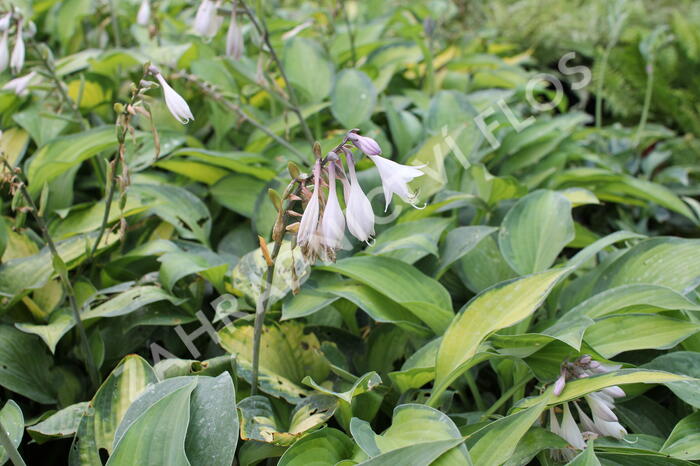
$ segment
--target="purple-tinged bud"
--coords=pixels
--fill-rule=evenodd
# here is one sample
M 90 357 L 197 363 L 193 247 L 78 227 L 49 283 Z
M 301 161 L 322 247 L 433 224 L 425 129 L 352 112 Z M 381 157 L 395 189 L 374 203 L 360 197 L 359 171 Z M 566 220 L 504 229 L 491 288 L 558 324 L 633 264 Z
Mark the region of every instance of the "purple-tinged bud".
M 592 357 L 589 355 L 583 355 L 578 359 L 578 363 L 585 366 L 586 365 L 590 364 L 592 360 Z
M 357 134 L 357 133 L 352 132 L 348 134 L 348 139 L 360 150 L 368 156 L 372 156 L 381 155 L 382 153 L 381 149 L 379 145 L 374 139 Z
M 562 373 L 555 383 L 553 392 L 555 396 L 559 396 L 562 392 L 565 386 L 566 380 L 566 375 L 563 370 Z
M 602 392 L 614 398 L 621 398 L 626 396 L 626 393 L 618 386 L 611 386 L 602 389 Z

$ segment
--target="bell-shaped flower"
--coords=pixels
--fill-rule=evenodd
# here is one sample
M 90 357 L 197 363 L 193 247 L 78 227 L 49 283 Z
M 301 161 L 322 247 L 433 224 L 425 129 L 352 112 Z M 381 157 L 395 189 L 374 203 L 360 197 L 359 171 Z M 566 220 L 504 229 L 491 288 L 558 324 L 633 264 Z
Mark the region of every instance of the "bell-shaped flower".
M 322 244 L 327 247 L 333 249 L 337 249 L 341 247 L 345 226 L 345 221 L 336 192 L 335 161 L 331 159 L 328 165 L 328 174 L 329 190 L 327 202 L 325 207 L 321 224 Z
M 615 422 L 618 420 L 617 416 L 613 413 L 612 408 L 615 405 L 606 396 L 599 392 L 591 393 L 585 396 L 586 401 L 587 401 L 595 420 L 595 418 L 599 418 L 605 421 L 611 422 Z
M 626 396 L 626 393 L 618 386 L 611 386 L 602 389 L 601 392 L 613 398 L 621 398 Z
M 10 66 L 12 70 L 13 74 L 18 74 L 22 69 L 24 65 L 25 55 L 25 46 L 24 41 L 22 35 L 22 22 L 20 21 L 17 27 L 17 32 L 15 44 L 12 53 L 10 60 Z
M 17 96 L 23 96 L 27 94 L 27 89 L 29 84 L 32 79 L 36 74 L 33 70 L 32 72 L 22 77 L 16 78 L 10 81 L 3 85 L 2 89 L 14 92 Z
M 381 155 L 382 151 L 378 143 L 374 139 L 367 137 L 365 137 L 353 132 L 348 134 L 348 139 L 360 150 L 364 153 L 369 156 Z
M 570 411 L 569 404 L 565 402 L 563 409 L 564 412 L 561 425 L 561 436 L 571 444 L 575 448 L 580 450 L 585 449 L 586 445 L 585 441 L 578 426 L 575 421 Z
M 171 113 L 180 123 L 185 124 L 194 119 L 194 118 L 187 103 L 182 96 L 181 96 L 166 82 L 161 73 L 157 73 L 156 77 L 162 87 L 166 104 Z
M 320 201 L 319 202 L 320 190 L 320 161 L 317 161 L 314 167 L 314 190 L 309 201 L 304 210 L 299 226 L 297 234 L 297 243 L 301 246 L 307 246 L 317 235 L 319 219 Z
M 2 37 L 0 40 L 0 73 L 4 72 L 7 68 L 9 64 L 10 55 L 9 54 L 9 44 L 8 31 L 6 30 L 2 33 Z
M 209 0 L 203 0 L 200 5 L 197 11 L 194 22 L 194 30 L 199 35 L 208 38 L 215 36 L 220 26 L 222 21 L 217 14 L 217 9 L 220 3 Z
M 594 413 L 593 417 L 593 421 L 595 426 L 595 432 L 602 436 L 608 436 L 620 439 L 622 439 L 627 433 L 626 429 L 617 421 L 611 422 L 598 418 Z
M 12 13 L 8 13 L 0 17 L 0 31 L 5 31 L 9 30 L 12 16 Z
M 424 174 L 420 169 L 426 165 L 416 166 L 403 165 L 380 156 L 373 156 L 369 155 L 377 167 L 380 176 L 385 197 L 385 211 L 387 210 L 392 198 L 392 194 L 396 194 L 406 202 L 415 207 L 416 199 L 416 193 L 410 191 L 407 184 L 411 180 Z
M 567 448 L 561 449 L 554 449 L 550 450 L 552 457 L 556 460 L 561 462 L 570 461 L 575 455 L 571 449 Z M 562 428 L 559 423 L 556 415 L 554 409 L 550 408 L 549 413 L 549 428 L 551 432 L 563 438 L 564 438 L 564 434 Z
M 586 431 L 594 433 L 598 433 L 593 420 L 579 407 L 578 403 L 574 402 L 579 418 L 581 426 L 583 427 L 584 431 Z
M 146 26 L 149 24 L 151 15 L 151 9 L 150 0 L 142 0 L 139 9 L 137 13 L 137 24 L 142 26 Z
M 361 241 L 368 241 L 374 234 L 374 215 L 370 201 L 362 190 L 356 175 L 353 159 L 351 154 L 347 154 L 347 160 L 350 176 L 349 174 L 350 181 L 346 199 L 346 212 L 348 229 L 352 235 Z
M 234 3 L 227 33 L 226 44 L 226 55 L 238 60 L 243 56 L 244 45 L 242 31 L 236 19 L 236 4 Z

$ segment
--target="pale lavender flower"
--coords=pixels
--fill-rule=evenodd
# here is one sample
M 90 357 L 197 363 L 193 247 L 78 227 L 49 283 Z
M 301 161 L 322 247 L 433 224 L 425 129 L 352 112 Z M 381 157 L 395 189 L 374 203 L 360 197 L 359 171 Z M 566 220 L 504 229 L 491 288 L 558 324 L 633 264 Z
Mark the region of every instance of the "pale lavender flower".
M 593 421 L 579 406 L 578 403 L 574 402 L 579 418 L 581 424 L 584 430 L 593 433 L 597 433 L 597 430 Z
M 381 155 L 382 153 L 381 149 L 379 145 L 373 138 L 365 137 L 353 132 L 348 134 L 348 139 L 360 150 L 368 156 L 372 156 Z
M 334 160 L 329 159 L 328 172 L 329 192 L 321 223 L 322 243 L 329 248 L 333 249 L 337 249 L 341 247 L 345 225 L 345 220 L 337 197 L 336 188 L 335 165 Z
M 570 411 L 569 404 L 565 403 L 563 406 L 563 412 L 564 412 L 561 425 L 561 436 L 565 439 L 575 448 L 580 450 L 585 449 L 586 445 L 580 430 L 573 417 Z
M 242 57 L 244 46 L 242 31 L 236 20 L 236 3 L 234 2 L 227 35 L 226 44 L 226 54 L 234 59 L 238 60 Z
M 220 4 L 220 1 L 215 2 L 211 0 L 203 0 L 200 5 L 197 11 L 194 22 L 194 30 L 199 35 L 207 38 L 211 38 L 215 36 L 223 20 L 217 16 L 217 9 Z
M 162 88 L 166 104 L 171 113 L 180 123 L 184 124 L 194 120 L 194 118 L 187 103 L 184 98 L 177 93 L 165 80 L 159 71 L 155 75 Z
M 17 96 L 23 96 L 28 93 L 27 88 L 29 83 L 36 74 L 33 70 L 32 72 L 22 77 L 16 78 L 10 81 L 3 85 L 2 89 L 14 92 Z
M 314 190 L 302 216 L 297 234 L 297 243 L 301 246 L 308 246 L 317 235 L 319 219 L 320 204 L 319 200 L 320 192 L 320 160 L 317 160 L 314 169 Z
M 20 21 L 17 26 L 17 30 L 15 46 L 14 46 L 10 60 L 10 66 L 12 70 L 13 74 L 18 74 L 22 69 L 24 64 L 25 56 L 25 46 L 24 41 L 22 35 L 22 21 Z
M 618 386 L 611 386 L 609 387 L 603 388 L 601 391 L 609 396 L 613 398 L 621 398 L 626 396 L 625 392 Z
M 142 0 L 137 15 L 137 24 L 142 26 L 146 26 L 149 24 L 151 15 L 151 6 L 149 0 Z
M 10 28 L 10 24 L 12 15 L 12 13 L 8 13 L 0 17 L 0 31 L 6 31 Z
M 385 211 L 387 210 L 394 193 L 408 203 L 415 207 L 417 194 L 409 190 L 407 183 L 424 174 L 421 170 L 425 165 L 415 166 L 402 165 L 393 161 L 377 155 L 370 155 L 370 157 L 377 167 L 380 176 L 385 197 Z
M 581 440 L 583 440 L 580 432 L 574 423 L 572 427 L 566 415 L 566 410 L 561 426 L 559 423 L 556 415 L 553 409 L 549 409 L 549 419 L 550 431 L 566 440 L 574 447 L 574 442 L 578 443 L 578 436 L 581 436 Z M 571 461 L 576 455 L 575 451 L 571 448 L 567 447 L 568 448 L 556 449 L 552 449 L 551 454 L 554 459 L 558 461 Z M 571 415 L 569 411 L 569 418 Z
M 597 417 L 605 421 L 612 422 L 616 422 L 618 419 L 612 410 L 614 406 L 614 402 L 613 402 L 600 392 L 594 392 L 596 393 L 591 393 L 585 396 L 587 402 L 595 419 Z
M 622 439 L 627 433 L 626 429 L 617 421 L 610 422 L 603 419 L 597 418 L 595 414 L 593 416 L 593 420 L 595 427 L 595 432 L 602 436 L 608 436 L 620 439 Z
M 346 197 L 346 212 L 348 229 L 352 235 L 361 241 L 368 241 L 374 234 L 374 215 L 370 201 L 362 190 L 357 178 L 353 159 L 351 153 L 346 153 L 346 157 L 349 171 L 350 185 Z
M 7 68 L 9 64 L 9 44 L 8 31 L 4 30 L 2 34 L 2 38 L 0 40 L 0 73 L 4 72 Z

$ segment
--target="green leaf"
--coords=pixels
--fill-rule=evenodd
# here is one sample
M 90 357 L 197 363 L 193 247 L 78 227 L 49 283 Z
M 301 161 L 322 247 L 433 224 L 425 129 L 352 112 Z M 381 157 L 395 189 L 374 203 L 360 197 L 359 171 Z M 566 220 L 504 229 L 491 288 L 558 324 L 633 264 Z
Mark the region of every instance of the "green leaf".
M 269 304 L 273 304 L 284 297 L 291 289 L 309 273 L 309 264 L 302 256 L 298 249 L 292 249 L 290 241 L 283 241 L 276 262 L 275 271 L 268 297 Z M 242 257 L 233 270 L 233 286 L 249 297 L 254 302 L 258 301 L 262 287 L 266 285 L 267 264 L 260 247 Z M 268 245 L 269 250 L 274 247 L 274 242 Z M 293 266 L 296 271 L 296 280 L 292 270 Z
M 248 175 L 240 174 L 231 174 L 219 180 L 210 189 L 212 195 L 217 202 L 231 210 L 244 216 L 250 218 L 254 215 L 256 203 L 259 194 L 266 185 L 265 182 Z
M 372 390 L 382 382 L 381 377 L 375 372 L 369 372 L 356 380 L 352 387 L 348 390 L 341 393 L 335 392 L 319 385 L 310 377 L 306 376 L 302 381 L 303 384 L 307 385 L 324 394 L 333 396 L 347 403 L 352 403 L 352 399 L 355 397 L 368 392 Z
M 56 389 L 51 372 L 54 367 L 53 359 L 37 337 L 22 332 L 10 326 L 2 325 L 0 329 L 0 385 L 11 391 L 18 393 L 34 401 L 44 404 L 52 404 L 56 402 Z
M 305 101 L 314 102 L 319 102 L 329 95 L 333 82 L 334 71 L 333 64 L 325 57 L 320 45 L 310 39 L 299 37 L 294 37 L 285 44 L 283 55 L 283 62 L 287 76 L 295 90 Z
M 439 255 L 440 261 L 435 274 L 436 278 L 441 277 L 449 268 L 452 264 L 460 259 L 468 253 L 484 239 L 498 229 L 494 227 L 484 226 L 465 226 L 456 228 L 448 232 L 444 243 Z
M 185 439 L 190 418 L 190 395 L 197 385 L 196 380 L 192 381 L 164 396 L 153 404 L 135 420 L 129 426 L 122 436 L 115 439 L 114 451 L 106 465 L 113 466 L 144 464 L 158 464 L 178 466 L 186 466 L 190 465 L 185 453 Z
M 0 411 L 0 421 L 6 432 L 12 444 L 17 448 L 20 444 L 23 436 L 25 423 L 23 414 L 21 408 L 12 399 L 8 400 Z M 0 445 L 0 464 L 4 464 L 8 461 L 9 456 L 4 447 Z
M 540 402 L 525 410 L 509 415 L 491 423 L 471 435 L 468 439 L 469 452 L 475 464 L 487 466 L 497 466 L 508 460 L 516 449 L 519 442 L 538 418 L 546 407 L 547 397 L 543 397 Z
M 228 266 L 220 256 L 207 250 L 207 251 L 196 251 L 189 252 L 183 251 L 179 251 L 167 253 L 161 256 L 158 260 L 161 264 L 159 276 L 160 281 L 168 292 L 172 292 L 172 289 L 177 281 L 186 276 L 197 273 L 210 281 L 219 291 L 224 290 L 224 280 Z
M 153 185 L 149 184 L 133 184 L 129 190 L 129 195 L 138 196 L 144 204 L 151 205 L 152 212 L 173 226 L 181 237 L 187 239 L 195 239 L 206 246 L 209 242 L 209 237 L 211 229 L 211 215 L 205 203 L 198 197 L 186 189 L 177 186 L 164 184 Z
M 43 443 L 49 440 L 71 437 L 76 433 L 82 418 L 86 413 L 88 409 L 89 402 L 80 402 L 67 407 L 54 413 L 42 421 L 27 428 L 27 431 L 34 441 L 38 443 Z
M 15 323 L 15 327 L 23 332 L 39 336 L 45 343 L 53 355 L 55 352 L 56 346 L 60 340 L 75 324 L 71 310 L 66 308 L 62 308 L 55 311 L 50 314 L 48 324 Z
M 593 446 L 593 442 L 589 442 L 589 444 L 585 450 L 580 453 L 571 461 L 566 466 L 600 466 L 601 464 L 597 458 L 595 454 Z
M 574 239 L 574 224 L 571 215 L 571 202 L 562 194 L 552 191 L 541 190 L 533 192 L 522 198 L 511 208 L 503 221 L 499 235 L 499 245 L 504 257 L 510 266 L 517 272 L 522 275 L 544 271 L 552 265 L 564 247 Z
M 605 268 L 596 283 L 594 291 L 598 292 L 619 286 L 636 283 L 651 284 L 668 287 L 682 294 L 697 286 L 697 278 L 700 274 L 700 240 L 666 237 L 659 237 L 645 240 L 630 248 L 627 252 Z
M 269 398 L 257 395 L 249 397 L 241 401 L 238 406 L 241 413 L 241 439 L 246 440 L 254 440 L 281 445 L 291 445 L 306 432 L 320 426 L 333 416 L 338 404 L 337 400 L 330 396 L 324 395 L 314 395 L 297 404 L 291 414 L 289 424 L 284 423 L 276 416 Z
M 515 450 L 504 464 L 504 466 L 517 466 L 527 464 L 542 450 L 554 448 L 566 448 L 567 442 L 562 438 L 545 428 L 533 426 L 527 432 L 520 440 Z
M 631 314 L 627 315 L 620 315 L 603 318 L 587 329 L 584 340 L 604 358 L 610 358 L 622 352 L 643 349 L 669 349 L 690 336 L 700 331 L 700 324 L 694 324 L 687 321 L 651 314 Z
M 687 403 L 696 408 L 700 408 L 700 353 L 689 351 L 677 351 L 659 356 L 652 361 L 641 366 L 646 369 L 661 370 L 684 375 L 692 378 L 692 379 L 668 383 L 667 386 L 680 398 Z
M 330 365 L 321 352 L 319 341 L 313 333 L 304 334 L 304 325 L 297 321 L 265 326 L 261 339 L 260 372 L 260 390 L 277 397 L 282 397 L 295 404 L 308 393 L 298 385 L 307 374 L 315 380 L 324 381 L 329 373 Z M 230 326 L 223 327 L 219 332 L 221 346 L 230 353 L 237 356 L 238 374 L 251 383 L 253 325 Z
M 401 261 L 384 257 L 353 257 L 340 260 L 335 264 L 323 266 L 322 269 L 340 273 L 367 285 L 410 310 L 413 314 L 424 322 L 436 333 L 442 333 L 447 327 L 452 316 L 452 307 L 450 295 L 439 282 L 423 274 L 415 268 Z
M 233 462 L 239 435 L 239 425 L 234 384 L 229 372 L 224 372 L 216 377 L 196 376 L 197 385 L 191 395 L 190 402 L 190 416 L 185 443 L 186 454 L 191 464 L 206 464 L 210 466 L 230 466 Z
M 44 185 L 58 177 L 74 166 L 90 158 L 107 149 L 117 149 L 117 140 L 114 130 L 111 126 L 102 126 L 93 129 L 57 138 L 40 148 L 33 157 L 28 167 L 27 174 L 29 181 L 28 187 L 33 196 L 38 194 Z M 144 133 L 136 133 L 138 139 L 143 137 Z
M 450 219 L 432 217 L 425 219 L 397 224 L 389 228 L 378 235 L 371 247 L 364 251 L 373 255 L 379 255 L 396 259 L 412 264 L 429 254 L 437 256 L 437 244 L 443 231 L 452 223 Z
M 377 92 L 371 80 L 364 72 L 353 69 L 347 69 L 340 72 L 336 78 L 336 82 L 331 95 L 331 111 L 333 115 L 344 127 L 349 128 L 359 127 L 368 120 L 371 116 L 377 100 Z
M 700 412 L 696 412 L 681 420 L 675 427 L 666 441 L 660 451 L 673 457 L 686 460 L 700 460 Z
M 368 456 L 377 458 L 377 464 L 385 464 L 378 458 L 391 458 L 395 456 L 383 457 L 389 452 L 402 450 L 411 446 L 424 446 L 426 450 L 430 450 L 432 442 L 459 440 L 451 446 L 459 446 L 443 456 L 435 463 L 426 463 L 414 462 L 404 463 L 400 462 L 394 464 L 432 464 L 436 466 L 457 465 L 471 465 L 471 460 L 466 448 L 462 443 L 462 436 L 452 420 L 442 412 L 424 405 L 414 404 L 404 404 L 397 406 L 394 410 L 392 424 L 382 435 L 376 435 L 365 421 L 355 418 L 351 420 L 351 432 L 356 442 Z M 404 454 L 396 453 L 399 457 L 404 458 Z
M 561 277 L 567 273 L 567 269 L 558 269 L 531 275 L 495 286 L 484 291 L 468 303 L 455 317 L 442 339 L 436 361 L 436 377 L 433 400 L 463 372 L 463 368 L 477 352 L 479 346 L 489 335 L 497 330 L 508 327 L 526 318 L 535 312 Z
M 442 464 L 440 461 L 445 455 L 463 442 L 463 438 L 430 442 L 426 442 L 414 445 L 410 445 L 387 452 L 357 464 L 367 466 L 392 466 L 396 465 L 415 466 L 421 466 L 429 464 L 434 465 Z M 444 463 L 448 464 L 467 465 L 472 463 L 466 462 L 459 463 Z
M 640 369 L 622 369 L 616 371 L 567 382 L 563 391 L 559 396 L 549 397 L 549 393 L 553 390 L 552 386 L 542 395 L 524 399 L 515 405 L 515 409 L 525 409 L 538 403 L 543 399 L 548 399 L 548 406 L 559 404 L 579 398 L 589 393 L 600 390 L 609 386 L 640 383 L 649 384 L 668 384 L 676 382 L 691 382 L 696 380 L 691 377 L 661 371 Z
M 496 284 L 513 278 L 517 276 L 505 260 L 495 240 L 490 236 L 486 236 L 478 243 L 464 256 L 459 260 L 455 268 L 465 285 L 473 292 L 478 293 Z
M 278 463 L 278 466 L 306 466 L 314 464 L 335 464 L 352 456 L 354 448 L 354 444 L 347 436 L 337 429 L 329 428 L 323 428 L 302 438 L 295 443 L 283 454 Z
M 130 313 L 152 303 L 165 300 L 169 301 L 173 304 L 178 304 L 183 301 L 169 294 L 160 287 L 152 286 L 138 286 L 121 293 L 96 307 L 82 314 L 84 320 L 101 317 L 116 317 Z
M 257 154 L 246 152 L 225 152 L 208 150 L 200 148 L 191 148 L 187 147 L 174 151 L 168 156 L 171 158 L 187 156 L 200 160 L 214 166 L 224 168 L 242 174 L 250 175 L 264 181 L 269 181 L 275 177 L 276 172 L 267 167 L 259 166 L 267 163 L 267 159 Z

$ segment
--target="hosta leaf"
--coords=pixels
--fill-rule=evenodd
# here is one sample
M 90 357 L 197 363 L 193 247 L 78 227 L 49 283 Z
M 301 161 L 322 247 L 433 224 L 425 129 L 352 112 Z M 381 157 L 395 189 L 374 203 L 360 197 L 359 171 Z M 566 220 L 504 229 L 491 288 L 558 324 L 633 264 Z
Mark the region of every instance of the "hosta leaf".
M 671 348 L 686 338 L 700 331 L 700 324 L 695 324 L 687 321 L 656 315 L 630 314 L 606 317 L 600 320 L 588 328 L 584 337 L 585 341 L 603 357 L 610 358 L 622 352 L 643 349 L 667 349 Z
M 467 226 L 456 228 L 448 232 L 439 254 L 440 259 L 435 276 L 439 278 L 447 271 L 452 264 L 463 257 L 475 247 L 486 237 L 498 229 L 494 227 L 482 226 Z
M 700 412 L 696 412 L 681 420 L 675 427 L 666 441 L 660 451 L 673 457 L 686 460 L 700 460 Z
M 166 464 L 176 466 L 189 466 L 190 464 L 185 453 L 185 438 L 190 417 L 190 396 L 197 384 L 194 380 L 164 396 L 151 405 L 134 421 L 117 441 L 114 447 L 114 451 L 106 465 L 113 466 L 144 464 Z
M 275 414 L 270 400 L 263 396 L 251 396 L 241 401 L 238 406 L 241 413 L 241 439 L 246 440 L 254 440 L 281 445 L 291 445 L 306 432 L 322 424 L 332 417 L 337 406 L 337 400 L 330 396 L 324 395 L 314 395 L 297 404 L 292 413 L 289 425 L 285 425 Z
M 407 264 L 397 260 L 384 257 L 353 257 L 339 261 L 335 264 L 324 266 L 323 269 L 339 273 L 347 276 L 367 285 L 410 310 L 417 317 L 427 324 L 434 332 L 441 333 L 449 325 L 449 321 L 452 317 L 452 306 L 449 294 L 441 284 Z
M 487 466 L 498 466 L 506 461 L 516 449 L 519 442 L 545 409 L 548 397 L 544 396 L 540 402 L 525 410 L 509 415 L 489 424 L 471 435 L 468 439 L 469 452 L 475 464 Z
M 684 295 L 689 289 L 696 287 L 700 273 L 700 240 L 665 237 L 659 237 L 643 241 L 634 246 L 605 269 L 595 285 L 595 291 L 600 292 L 617 286 L 636 283 L 666 286 Z
M 283 298 L 299 281 L 305 279 L 309 271 L 310 266 L 302 256 L 298 249 L 292 250 L 290 241 L 283 241 L 276 262 L 275 272 L 269 293 L 269 303 L 272 304 Z M 242 257 L 233 271 L 233 286 L 248 296 L 256 303 L 259 298 L 261 287 L 266 285 L 267 266 L 262 251 L 258 248 Z M 292 266 L 296 271 L 296 279 L 292 271 Z M 268 244 L 269 249 L 273 248 L 275 244 Z
M 428 218 L 411 222 L 400 223 L 389 228 L 378 235 L 371 247 L 367 248 L 366 253 L 394 258 L 412 264 L 429 254 L 437 256 L 438 251 L 437 244 L 442 233 L 452 220 L 441 218 Z
M 289 79 L 297 92 L 307 101 L 319 102 L 329 95 L 333 82 L 334 69 L 332 63 L 326 59 L 321 47 L 314 41 L 306 38 L 295 37 L 286 43 L 283 55 L 283 60 L 286 72 Z
M 468 303 L 457 315 L 443 337 L 436 360 L 436 379 L 433 397 L 442 392 L 456 378 L 462 373 L 462 369 L 477 352 L 479 346 L 484 339 L 497 330 L 513 325 L 531 315 L 542 303 L 558 280 L 566 273 L 567 269 L 559 269 L 535 274 L 498 285 L 484 291 Z
M 445 455 L 459 445 L 465 441 L 462 439 L 451 439 L 410 445 L 392 450 L 375 457 L 369 459 L 357 464 L 367 466 L 393 466 L 399 464 L 409 466 L 422 466 L 428 464 L 436 465 L 440 464 Z M 466 462 L 459 463 L 444 463 L 444 464 L 467 465 L 472 463 Z
M 73 436 L 77 431 L 82 418 L 86 413 L 88 409 L 88 402 L 81 402 L 69 406 L 63 409 L 58 411 L 42 421 L 27 428 L 27 431 L 34 441 L 41 443 L 53 439 L 64 438 Z
M 20 445 L 23 435 L 25 423 L 23 414 L 21 408 L 12 399 L 8 400 L 0 411 L 0 420 L 12 444 L 16 447 Z M 5 446 L 0 446 L 0 464 L 5 464 L 10 457 L 4 447 Z
M 394 410 L 392 424 L 382 435 L 375 435 L 367 423 L 357 418 L 353 418 L 351 422 L 351 430 L 356 442 L 368 456 L 380 458 L 389 452 L 403 449 L 413 445 L 423 445 L 427 450 L 431 448 L 429 444 L 433 442 L 456 440 L 461 440 L 461 435 L 454 423 L 448 416 L 439 411 L 424 405 L 412 404 L 398 405 Z M 433 464 L 437 466 L 456 465 L 470 465 L 471 461 L 465 445 L 461 445 L 443 456 Z M 462 441 L 458 441 L 453 447 L 459 445 Z M 375 464 L 383 464 L 383 460 Z
M 622 369 L 616 371 L 567 382 L 563 392 L 558 396 L 549 397 L 550 389 L 542 395 L 535 397 L 523 399 L 516 405 L 516 409 L 523 409 L 539 403 L 541 399 L 546 398 L 549 405 L 556 405 L 568 401 L 579 398 L 589 393 L 614 385 L 619 385 L 640 383 L 649 384 L 668 384 L 676 382 L 692 382 L 696 380 L 691 377 L 661 371 L 640 369 Z
M 56 346 L 60 340 L 75 324 L 71 311 L 66 308 L 61 308 L 51 313 L 48 324 L 43 325 L 26 323 L 16 323 L 15 327 L 26 333 L 37 335 L 42 339 L 50 350 L 52 354 L 55 353 Z
M 505 260 L 495 240 L 490 236 L 486 236 L 458 261 L 455 267 L 460 277 L 466 286 L 473 292 L 478 293 L 496 284 L 516 277 L 517 275 L 508 264 Z
M 587 448 L 580 453 L 571 461 L 566 466 L 600 466 L 601 464 L 597 458 L 595 454 L 592 441 L 590 442 Z
M 571 215 L 571 202 L 562 194 L 552 191 L 534 191 L 522 198 L 511 208 L 503 221 L 499 235 L 499 245 L 505 259 L 514 270 L 522 275 L 539 272 L 548 269 L 554 262 L 563 248 L 574 239 L 574 224 Z
M 335 392 L 319 385 L 310 377 L 305 377 L 302 381 L 302 383 L 311 387 L 318 391 L 327 395 L 333 396 L 348 403 L 351 403 L 353 398 L 367 392 L 372 390 L 382 382 L 381 377 L 375 372 L 370 372 L 357 379 L 351 388 L 343 393 Z
M 692 378 L 693 379 L 668 383 L 667 386 L 680 398 L 687 403 L 696 408 L 700 408 L 700 353 L 688 351 L 677 351 L 659 356 L 652 361 L 642 366 L 647 369 L 668 371 L 677 374 L 681 374 Z
M 83 320 L 101 317 L 115 317 L 127 314 L 147 305 L 159 301 L 168 300 L 173 304 L 177 304 L 183 301 L 169 294 L 161 288 L 154 286 L 138 286 L 119 294 L 94 308 L 82 314 Z
M 335 464 L 352 456 L 354 447 L 353 441 L 340 431 L 332 428 L 323 428 L 304 437 L 299 440 L 284 453 L 278 462 L 278 466 L 307 466 L 316 465 Z
M 369 119 L 376 104 L 377 96 L 377 92 L 371 80 L 364 72 L 353 69 L 346 69 L 339 73 L 336 79 L 335 85 L 331 94 L 331 110 L 335 118 L 346 128 L 353 128 L 358 127 Z

